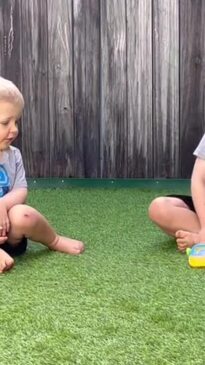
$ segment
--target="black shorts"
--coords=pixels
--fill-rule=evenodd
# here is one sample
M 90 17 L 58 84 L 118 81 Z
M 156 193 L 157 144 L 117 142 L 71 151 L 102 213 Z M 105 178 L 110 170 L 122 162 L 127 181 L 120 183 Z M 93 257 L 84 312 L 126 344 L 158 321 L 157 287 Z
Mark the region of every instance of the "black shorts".
M 187 204 L 187 205 L 190 209 L 191 210 L 195 212 L 195 210 L 192 198 L 191 196 L 183 195 L 167 195 L 167 197 L 173 197 L 177 198 L 181 200 Z
M 0 248 L 4 250 L 6 252 L 12 257 L 22 255 L 24 253 L 25 253 L 27 246 L 27 238 L 25 237 L 17 244 L 19 245 L 14 246 L 8 242 L 8 241 L 1 245 L 0 244 Z

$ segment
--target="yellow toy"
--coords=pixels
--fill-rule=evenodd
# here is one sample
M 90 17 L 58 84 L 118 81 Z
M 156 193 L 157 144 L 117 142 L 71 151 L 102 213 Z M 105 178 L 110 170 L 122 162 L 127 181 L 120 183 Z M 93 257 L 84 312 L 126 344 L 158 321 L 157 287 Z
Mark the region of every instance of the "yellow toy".
M 205 243 L 197 243 L 199 244 L 195 244 L 192 248 L 187 248 L 186 252 L 188 256 L 189 260 L 189 265 L 193 268 L 205 268 Z

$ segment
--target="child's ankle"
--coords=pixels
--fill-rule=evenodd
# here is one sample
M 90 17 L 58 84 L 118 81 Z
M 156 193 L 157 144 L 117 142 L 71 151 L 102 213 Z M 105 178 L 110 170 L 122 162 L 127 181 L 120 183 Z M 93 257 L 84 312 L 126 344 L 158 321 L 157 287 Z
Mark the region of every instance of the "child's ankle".
M 60 237 L 59 235 L 56 235 L 54 239 L 51 244 L 48 245 L 48 248 L 52 250 L 56 250 L 57 248 L 57 247 Z

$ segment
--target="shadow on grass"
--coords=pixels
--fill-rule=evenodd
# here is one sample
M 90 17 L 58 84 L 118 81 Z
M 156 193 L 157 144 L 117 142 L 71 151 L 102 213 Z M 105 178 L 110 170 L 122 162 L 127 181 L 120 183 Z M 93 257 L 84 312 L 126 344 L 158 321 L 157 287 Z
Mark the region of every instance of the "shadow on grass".
M 181 258 L 181 257 L 185 255 L 183 254 L 178 250 L 177 245 L 175 240 L 171 238 L 161 237 L 161 239 L 159 239 L 157 244 L 152 246 L 150 251 L 149 254 L 154 258 L 162 261 L 167 258 L 177 259 L 177 260 Z
M 18 264 L 24 265 L 25 264 L 29 264 L 27 263 L 31 261 L 33 262 L 42 258 L 48 258 L 48 256 L 53 255 L 51 254 L 55 251 L 51 251 L 46 247 L 44 246 L 39 244 L 35 244 L 29 243 L 26 253 L 22 255 L 15 258 L 16 261 L 18 261 Z
M 177 252 L 177 248 L 176 241 L 173 239 L 169 238 L 165 240 L 161 243 L 161 250 L 163 251 L 176 252 Z

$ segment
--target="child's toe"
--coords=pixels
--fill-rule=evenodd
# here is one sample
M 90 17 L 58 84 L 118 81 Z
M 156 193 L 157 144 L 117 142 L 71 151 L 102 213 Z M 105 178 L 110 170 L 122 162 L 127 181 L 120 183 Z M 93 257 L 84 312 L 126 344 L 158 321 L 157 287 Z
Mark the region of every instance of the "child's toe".
M 82 243 L 84 242 L 78 241 L 78 243 L 77 243 L 75 248 L 76 252 L 76 254 L 80 254 L 84 252 L 85 248 L 84 244 Z
M 14 259 L 10 257 L 6 260 L 6 265 L 4 266 L 6 266 L 4 271 L 6 271 L 10 269 L 14 266 Z
M 182 236 L 182 232 L 183 231 L 179 230 L 175 233 L 175 237 L 177 238 L 181 238 Z

